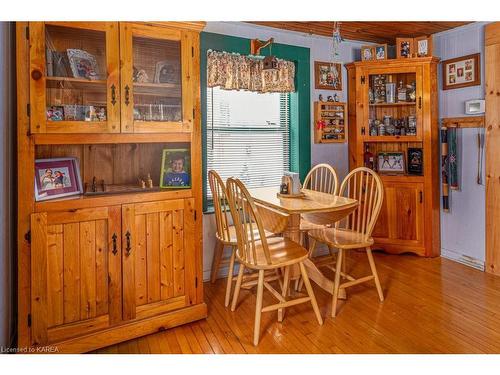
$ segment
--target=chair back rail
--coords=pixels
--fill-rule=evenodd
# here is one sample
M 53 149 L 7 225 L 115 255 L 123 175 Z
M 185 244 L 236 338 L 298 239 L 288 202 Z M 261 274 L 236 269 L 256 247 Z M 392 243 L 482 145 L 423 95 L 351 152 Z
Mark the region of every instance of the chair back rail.
M 216 234 L 219 239 L 224 242 L 229 243 L 231 239 L 229 229 L 230 224 L 229 217 L 230 210 L 226 194 L 226 188 L 222 179 L 216 171 L 210 170 L 208 174 L 209 183 L 212 194 L 213 200 L 214 211 L 216 222 Z
M 272 265 L 271 258 L 262 222 L 256 206 L 253 199 L 244 185 L 239 179 L 228 178 L 226 185 L 226 192 L 234 225 L 236 230 L 237 240 L 237 257 L 244 263 L 256 266 L 265 265 L 261 263 L 265 261 L 267 265 Z M 259 241 L 259 246 L 264 253 L 264 259 L 257 256 L 257 241 Z M 259 239 L 257 239 L 256 233 L 258 233 Z
M 366 239 L 370 238 L 374 227 L 381 209 L 384 194 L 383 185 L 381 180 L 377 173 L 370 169 L 362 166 L 351 171 L 344 179 L 340 187 L 340 195 L 358 200 L 359 204 L 354 211 L 349 214 L 345 219 L 335 224 L 337 228 L 348 229 L 363 234 Z
M 338 191 L 338 180 L 337 175 L 334 168 L 328 164 L 323 163 L 315 166 L 310 170 L 306 177 L 304 181 L 303 188 L 312 190 L 331 194 L 336 195 Z

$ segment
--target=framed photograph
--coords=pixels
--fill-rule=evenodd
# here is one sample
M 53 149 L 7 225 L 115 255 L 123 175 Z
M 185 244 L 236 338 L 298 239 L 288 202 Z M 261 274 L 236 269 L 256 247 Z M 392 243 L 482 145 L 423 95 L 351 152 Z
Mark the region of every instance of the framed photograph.
M 180 66 L 178 62 L 168 61 L 170 60 L 165 60 L 157 63 L 156 65 L 154 83 L 163 83 L 180 84 L 181 77 L 180 72 Z
M 415 53 L 417 57 L 426 57 L 431 56 L 433 55 L 432 36 L 422 36 L 414 39 L 414 43 Z
M 387 44 L 384 44 L 380 45 L 376 45 L 375 48 L 375 59 L 378 60 L 383 60 L 387 59 Z
M 480 59 L 480 53 L 469 55 L 443 61 L 442 64 L 443 90 L 479 85 L 481 84 Z
M 362 46 L 361 49 L 361 60 L 363 61 L 367 61 L 374 60 L 375 58 L 375 47 L 373 46 Z
M 36 201 L 40 201 L 82 194 L 83 190 L 80 175 L 79 164 L 77 158 L 53 158 L 51 159 L 39 159 L 35 160 L 35 197 Z
M 48 106 L 46 112 L 46 117 L 48 121 L 60 121 L 64 120 L 64 107 L 62 106 Z
M 423 171 L 423 150 L 420 148 L 408 148 L 408 165 L 407 169 L 409 174 L 422 175 Z
M 413 56 L 414 50 L 414 39 L 412 38 L 396 38 L 396 49 L 397 57 L 398 59 L 403 58 L 410 58 Z
M 160 183 L 161 188 L 191 188 L 190 150 L 186 148 L 180 149 L 163 149 Z
M 315 61 L 315 89 L 335 90 L 342 91 L 342 77 L 341 64 L 339 63 L 323 62 Z
M 67 52 L 69 63 L 72 71 L 73 77 L 78 78 L 83 78 L 91 80 L 99 79 L 99 75 L 98 66 L 95 57 L 87 52 L 82 50 L 76 49 L 68 49 Z
M 396 174 L 404 174 L 405 170 L 404 153 L 402 152 L 381 152 L 377 154 L 377 169 L 379 173 Z

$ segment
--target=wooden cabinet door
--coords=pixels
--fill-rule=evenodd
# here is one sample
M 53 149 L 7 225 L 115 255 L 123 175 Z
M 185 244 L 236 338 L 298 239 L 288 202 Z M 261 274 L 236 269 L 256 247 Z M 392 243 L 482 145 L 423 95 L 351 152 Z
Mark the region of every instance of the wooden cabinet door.
M 61 341 L 65 339 L 103 329 L 121 320 L 121 246 L 119 238 L 121 227 L 121 206 L 114 206 L 68 211 L 35 213 L 31 217 L 31 288 L 32 344 L 44 345 Z
M 30 53 L 30 127 L 32 133 L 115 133 L 120 131 L 119 66 L 119 27 L 117 22 L 30 22 L 29 27 Z
M 199 37 L 197 33 L 180 29 L 148 25 L 143 23 L 121 22 L 120 28 L 121 80 L 122 104 L 121 110 L 122 132 L 146 133 L 151 132 L 191 132 L 193 128 L 195 99 L 199 96 Z
M 190 305 L 196 300 L 194 237 L 194 199 L 180 199 L 172 200 L 122 205 L 122 214 L 123 224 L 122 228 L 123 268 L 123 319 L 140 319 L 160 314 Z
M 376 225 L 374 229 L 373 234 L 377 242 L 381 243 L 385 242 L 392 245 L 400 245 L 422 247 L 424 239 L 423 237 L 424 229 L 423 217 L 424 217 L 423 203 L 424 195 L 423 197 L 424 188 L 423 183 L 391 183 L 385 189 L 385 194 L 383 206 Z

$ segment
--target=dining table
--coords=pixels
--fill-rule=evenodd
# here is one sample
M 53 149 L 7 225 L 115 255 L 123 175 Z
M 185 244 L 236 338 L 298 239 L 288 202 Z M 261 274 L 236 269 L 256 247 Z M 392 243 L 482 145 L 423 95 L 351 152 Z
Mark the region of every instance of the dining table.
M 300 222 L 303 217 L 317 224 L 331 224 L 340 221 L 354 211 L 359 204 L 356 199 L 305 189 L 301 190 L 301 196 L 288 197 L 278 194 L 280 186 L 253 188 L 248 190 L 256 204 L 265 229 L 277 233 L 282 232 L 284 236 L 300 244 L 301 235 L 300 230 Z M 304 263 L 310 279 L 327 292 L 332 293 L 334 282 L 323 274 L 313 261 L 309 258 Z M 299 277 L 300 273 L 297 266 L 295 272 L 291 272 L 295 277 Z

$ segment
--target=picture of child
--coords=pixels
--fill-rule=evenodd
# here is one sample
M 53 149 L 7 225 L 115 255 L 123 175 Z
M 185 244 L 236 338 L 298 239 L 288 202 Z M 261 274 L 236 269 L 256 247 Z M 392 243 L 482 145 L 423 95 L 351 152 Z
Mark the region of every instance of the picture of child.
M 189 154 L 188 150 L 163 150 L 163 162 L 161 187 L 190 187 L 190 181 L 189 164 L 187 161 Z

